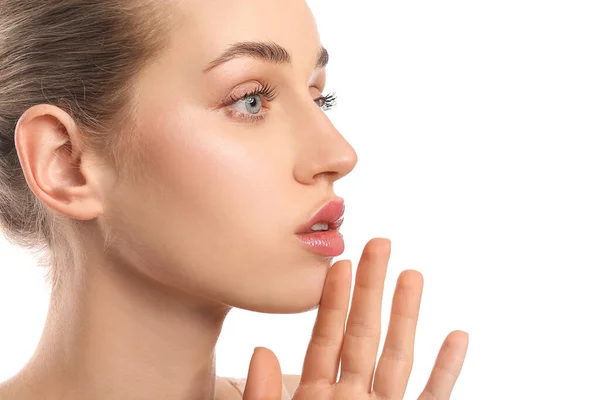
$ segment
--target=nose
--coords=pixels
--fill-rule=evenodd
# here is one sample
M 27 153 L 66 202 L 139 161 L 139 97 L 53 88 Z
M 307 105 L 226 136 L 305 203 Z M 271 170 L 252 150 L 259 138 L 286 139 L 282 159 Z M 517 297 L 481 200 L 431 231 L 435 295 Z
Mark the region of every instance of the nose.
M 354 149 L 334 126 L 322 110 L 312 102 L 309 113 L 303 115 L 303 119 L 298 125 L 302 130 L 299 134 L 299 143 L 296 163 L 294 170 L 295 179 L 299 182 L 308 185 L 313 184 L 321 180 L 325 180 L 332 184 L 352 171 L 356 165 L 358 160 L 357 155 Z

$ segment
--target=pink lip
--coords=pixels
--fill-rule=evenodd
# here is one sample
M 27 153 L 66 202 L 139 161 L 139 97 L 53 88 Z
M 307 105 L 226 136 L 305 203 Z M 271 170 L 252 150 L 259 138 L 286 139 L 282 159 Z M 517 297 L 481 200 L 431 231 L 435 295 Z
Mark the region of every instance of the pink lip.
M 335 199 L 337 200 L 332 200 L 327 203 L 315 213 L 311 219 L 298 228 L 297 233 L 309 233 L 312 226 L 320 222 L 325 222 L 330 225 L 330 229 L 334 228 L 337 229 L 343 221 L 343 216 L 345 209 L 344 199 Z
M 311 250 L 317 253 L 330 257 L 334 257 L 343 253 L 344 249 L 344 241 L 339 229 L 343 222 L 343 215 L 345 210 L 344 199 L 337 199 L 328 202 L 322 208 L 318 210 L 310 220 L 297 229 L 296 233 L 299 239 Z M 324 222 L 329 224 L 329 231 L 311 231 L 310 229 L 315 223 Z

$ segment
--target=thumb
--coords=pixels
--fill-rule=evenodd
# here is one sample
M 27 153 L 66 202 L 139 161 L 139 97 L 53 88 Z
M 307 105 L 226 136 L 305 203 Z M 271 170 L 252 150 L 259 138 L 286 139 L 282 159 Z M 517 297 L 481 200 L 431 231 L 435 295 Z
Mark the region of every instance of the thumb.
M 243 400 L 281 400 L 282 388 L 282 377 L 280 365 L 276 356 L 271 350 L 263 347 L 256 347 L 251 359 L 245 388 L 243 396 Z

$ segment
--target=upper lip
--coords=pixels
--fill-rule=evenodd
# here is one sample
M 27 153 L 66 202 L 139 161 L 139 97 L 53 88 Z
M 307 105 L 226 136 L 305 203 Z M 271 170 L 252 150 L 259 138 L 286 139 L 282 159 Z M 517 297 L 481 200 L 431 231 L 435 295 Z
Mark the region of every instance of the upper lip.
M 300 226 L 296 232 L 297 233 L 306 233 L 311 232 L 311 227 L 317 223 L 324 222 L 329 224 L 329 229 L 333 230 L 338 228 L 342 225 L 345 208 L 344 200 L 341 198 L 335 198 L 337 199 L 330 200 L 316 212 L 315 212 L 310 220 Z

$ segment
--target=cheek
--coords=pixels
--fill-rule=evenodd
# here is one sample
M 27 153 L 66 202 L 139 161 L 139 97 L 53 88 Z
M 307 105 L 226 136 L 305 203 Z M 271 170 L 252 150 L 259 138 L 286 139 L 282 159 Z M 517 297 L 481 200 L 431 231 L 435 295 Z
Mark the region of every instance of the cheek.
M 161 195 L 155 202 L 157 208 L 162 208 L 161 215 L 169 215 L 170 220 L 163 222 L 170 228 L 163 233 L 189 235 L 191 240 L 202 241 L 208 249 L 228 251 L 234 246 L 246 255 L 254 249 L 263 249 L 285 238 L 293 237 L 292 227 L 295 209 L 289 197 L 292 178 L 291 155 L 282 150 L 282 143 L 267 140 L 268 135 L 238 128 L 234 131 L 230 127 L 211 122 L 207 116 L 202 127 L 197 125 L 157 131 L 148 152 L 153 159 L 148 175 L 152 180 L 150 190 L 154 190 Z
M 210 126 L 204 118 L 204 127 L 197 124 L 156 126 L 146 131 L 145 160 L 146 179 L 134 184 L 124 185 L 118 218 L 123 233 L 134 243 L 135 264 L 143 265 L 143 273 L 151 275 L 154 279 L 193 293 L 201 292 L 224 301 L 233 292 L 242 293 L 250 287 L 269 287 L 265 292 L 273 296 L 295 294 L 295 298 L 318 299 L 322 276 L 313 271 L 317 260 L 302 249 L 294 233 L 300 215 L 306 211 L 306 205 L 298 202 L 298 188 L 293 177 L 294 149 L 280 130 L 242 129 L 222 123 Z
M 177 203 L 172 205 L 184 210 L 196 210 L 204 215 L 215 215 L 237 217 L 236 210 L 250 207 L 254 211 L 263 204 L 268 207 L 264 198 L 276 193 L 275 189 L 283 184 L 282 166 L 277 164 L 277 160 L 268 157 L 267 151 L 263 153 L 239 140 L 226 135 L 205 130 L 197 133 L 193 139 L 189 138 L 178 141 L 167 141 L 155 149 L 156 157 L 155 169 L 152 174 L 156 180 L 157 185 L 170 192 L 169 199 Z

